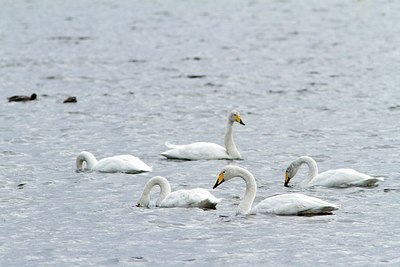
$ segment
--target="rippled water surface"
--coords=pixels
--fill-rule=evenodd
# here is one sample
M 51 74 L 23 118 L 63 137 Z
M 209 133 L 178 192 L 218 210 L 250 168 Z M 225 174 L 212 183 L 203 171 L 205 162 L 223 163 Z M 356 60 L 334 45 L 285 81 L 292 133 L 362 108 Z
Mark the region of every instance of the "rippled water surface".
M 399 170 L 400 62 L 400 1 L 179 1 L 114 1 L 108 0 L 84 1 L 0 1 L 0 170 L 0 265 L 5 266 L 121 266 L 137 264 L 175 266 L 185 264 L 219 266 L 272 265 L 276 266 L 375 265 L 399 266 L 400 262 Z M 218 173 L 225 165 L 231 163 L 244 167 L 253 172 L 258 184 L 257 202 L 274 193 L 301 191 L 337 204 L 342 208 L 333 215 L 312 217 L 236 216 L 235 210 L 244 192 L 244 182 L 238 179 L 212 190 Z M 291 188 L 283 188 L 283 173 L 290 162 L 300 155 L 310 155 L 318 161 L 320 170 L 348 167 L 376 176 L 385 177 L 385 182 L 376 188 L 304 189 L 300 187 L 301 178 L 296 177 Z M 217 210 L 138 208 L 134 206 L 147 180 L 156 174 L 169 178 L 173 189 L 199 187 L 207 188 L 223 200 Z M 222 144 L 227 115 L 231 109 L 239 109 L 246 126 L 234 124 L 235 142 L 244 157 L 244 161 L 169 161 L 158 154 L 165 150 L 164 142 L 181 143 L 208 141 Z M 89 150 L 98 158 L 121 154 L 134 154 L 154 168 L 153 172 L 139 175 L 75 172 L 75 157 L 82 150 Z M 6 96 L 38 93 L 38 100 L 26 103 L 8 103 Z M 79 100 L 77 104 L 62 104 L 63 99 L 73 95 Z

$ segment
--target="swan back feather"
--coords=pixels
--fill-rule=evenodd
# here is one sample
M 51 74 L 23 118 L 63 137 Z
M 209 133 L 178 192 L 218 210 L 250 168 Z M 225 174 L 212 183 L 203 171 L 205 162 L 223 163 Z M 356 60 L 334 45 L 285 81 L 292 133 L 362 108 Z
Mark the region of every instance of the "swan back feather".
M 130 155 L 119 155 L 105 158 L 101 160 L 94 166 L 93 170 L 110 173 L 113 172 L 121 172 L 133 174 L 138 173 L 144 172 L 148 172 L 152 171 L 152 168 L 146 164 L 137 157 Z
M 160 207 L 195 207 L 207 209 L 215 209 L 220 200 L 211 194 L 208 190 L 201 188 L 196 188 L 194 189 L 188 189 L 190 190 L 183 189 L 175 191 L 169 194 L 161 203 Z
M 342 169 L 329 170 L 319 174 L 313 179 L 309 182 L 308 186 L 311 186 L 315 185 L 329 187 L 341 187 L 358 186 L 367 187 L 376 186 L 378 182 L 385 180 L 381 177 L 373 177 L 363 173 L 361 173 L 352 169 L 346 169 L 342 168 Z
M 180 159 L 195 160 L 218 159 L 227 159 L 231 157 L 226 153 L 225 148 L 217 144 L 205 142 L 197 142 L 192 144 L 184 145 L 174 145 L 170 144 L 171 150 L 166 151 L 160 154 L 166 157 L 172 159 Z
M 339 208 L 335 205 L 320 199 L 302 194 L 298 193 L 291 193 L 289 194 L 281 194 L 272 196 L 267 198 L 262 201 L 251 210 L 250 214 L 263 213 L 272 213 L 278 215 L 317 215 L 330 214 Z

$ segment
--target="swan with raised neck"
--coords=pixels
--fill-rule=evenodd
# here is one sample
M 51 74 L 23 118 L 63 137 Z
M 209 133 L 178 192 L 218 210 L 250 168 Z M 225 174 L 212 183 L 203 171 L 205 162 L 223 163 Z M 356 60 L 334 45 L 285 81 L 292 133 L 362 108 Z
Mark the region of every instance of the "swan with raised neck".
M 241 155 L 236 146 L 234 142 L 233 135 L 233 123 L 236 122 L 241 123 L 239 124 L 245 125 L 242 120 L 240 114 L 236 111 L 232 111 L 228 119 L 226 131 L 225 136 L 225 148 L 228 155 L 233 159 L 241 159 Z
M 250 211 L 256 195 L 257 191 L 257 187 L 255 179 L 253 175 L 248 171 L 246 169 L 234 166 L 226 166 L 220 173 L 216 182 L 213 188 L 214 189 L 222 183 L 235 177 L 240 177 L 245 181 L 246 187 L 245 193 L 243 198 L 238 207 L 237 213 L 242 214 L 246 214 Z
M 225 147 L 214 143 L 206 142 L 199 142 L 183 145 L 174 145 L 166 142 L 166 146 L 171 149 L 161 153 L 161 155 L 171 159 L 199 160 L 204 159 L 241 159 L 241 155 L 236 146 L 234 142 L 233 133 L 233 126 L 234 122 L 241 123 L 239 124 L 245 125 L 242 120 L 240 114 L 236 111 L 232 111 L 229 115 L 226 129 L 225 133 L 225 137 L 224 141 Z

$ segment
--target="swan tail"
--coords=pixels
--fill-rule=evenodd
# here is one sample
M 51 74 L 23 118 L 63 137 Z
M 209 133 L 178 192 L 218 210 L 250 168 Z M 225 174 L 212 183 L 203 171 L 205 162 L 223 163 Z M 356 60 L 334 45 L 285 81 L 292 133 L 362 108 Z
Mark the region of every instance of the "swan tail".
M 378 186 L 377 182 L 383 182 L 384 180 L 384 178 L 382 177 L 373 177 L 373 178 L 366 180 L 364 183 L 365 186 L 370 187 Z
M 180 145 L 175 145 L 167 141 L 166 143 L 165 141 L 165 146 L 170 149 L 178 148 L 179 146 Z
M 165 146 L 170 149 L 159 154 L 169 159 L 180 159 L 180 155 L 178 150 L 176 149 L 182 146 L 179 145 L 175 145 L 168 142 L 165 142 Z
M 146 172 L 150 172 L 152 171 L 152 167 L 143 162 L 144 161 L 139 160 L 138 162 L 129 168 L 127 169 L 126 173 L 135 174 Z
M 334 213 L 332 212 L 339 209 L 337 206 L 333 205 L 331 206 L 326 206 L 318 208 L 313 208 L 301 211 L 297 214 L 300 216 L 321 215 L 330 215 Z
M 130 170 L 124 171 L 125 173 L 130 174 L 138 174 L 147 172 L 151 172 L 152 171 L 152 167 L 149 167 L 149 168 L 138 170 Z
M 218 202 L 214 202 L 207 199 L 202 201 L 201 200 L 198 204 L 198 207 L 204 209 L 216 209 L 216 204 L 217 206 Z

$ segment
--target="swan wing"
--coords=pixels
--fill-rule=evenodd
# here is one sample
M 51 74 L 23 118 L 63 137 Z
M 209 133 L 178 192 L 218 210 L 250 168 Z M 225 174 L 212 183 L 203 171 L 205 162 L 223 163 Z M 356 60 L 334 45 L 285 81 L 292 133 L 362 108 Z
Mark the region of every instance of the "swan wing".
M 94 166 L 94 169 L 101 172 L 114 172 L 135 173 L 148 172 L 153 169 L 137 157 L 130 155 L 120 155 L 118 156 L 109 157 L 101 160 Z
M 230 157 L 227 153 L 225 148 L 217 144 L 206 142 L 197 142 L 192 144 L 182 145 L 171 145 L 172 149 L 171 149 L 160 154 L 168 158 L 173 159 L 196 160 L 219 159 L 230 159 Z
M 373 177 L 363 173 L 361 173 L 352 169 L 334 169 L 336 170 L 331 170 L 321 173 L 313 179 L 311 181 L 309 184 L 310 186 L 317 185 L 329 187 L 339 187 L 360 186 L 374 186 L 380 181 L 385 180 L 381 177 Z
M 195 189 L 187 190 L 184 189 L 175 191 L 169 194 L 162 202 L 160 206 L 163 207 L 197 207 L 207 209 L 215 209 L 216 205 L 221 201 L 211 194 L 208 190 L 200 188 Z
M 265 199 L 252 209 L 250 213 L 252 214 L 261 213 L 266 213 L 280 215 L 313 215 L 330 214 L 339 208 L 335 205 L 327 202 L 318 198 L 312 197 L 305 195 L 297 193 L 293 193 L 291 194 L 281 194 L 272 196 Z

